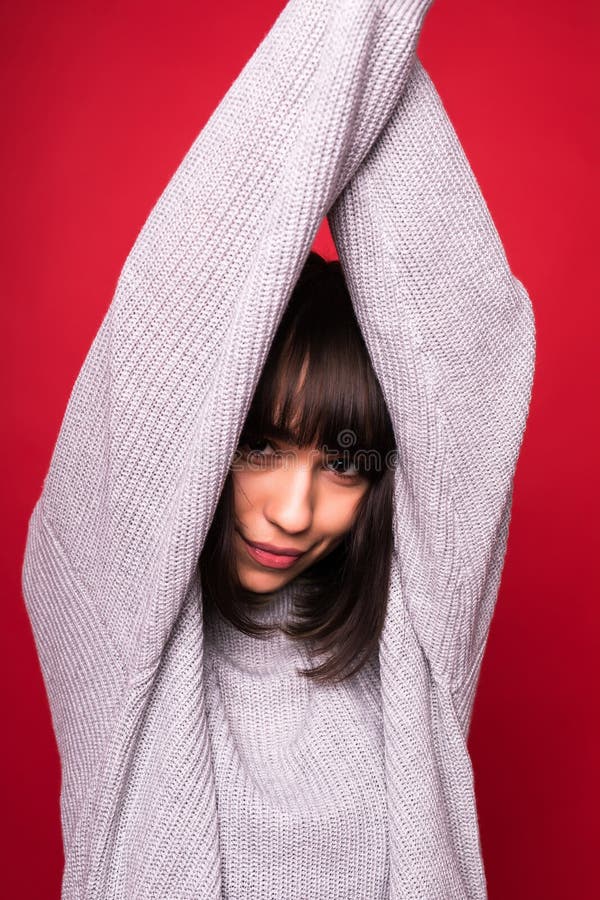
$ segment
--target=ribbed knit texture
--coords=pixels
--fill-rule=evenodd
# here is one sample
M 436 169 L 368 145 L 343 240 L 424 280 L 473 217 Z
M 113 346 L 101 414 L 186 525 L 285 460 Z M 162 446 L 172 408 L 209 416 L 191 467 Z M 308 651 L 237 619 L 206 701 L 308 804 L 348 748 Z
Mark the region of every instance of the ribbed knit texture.
M 295 673 L 296 668 L 311 665 L 305 650 L 280 633 L 266 640 L 242 634 L 211 609 L 205 621 L 205 686 L 216 786 L 224 896 L 239 898 L 313 897 L 384 898 L 389 896 L 388 834 L 381 704 L 377 657 L 370 661 L 355 677 L 340 685 L 317 686 Z M 264 609 L 252 616 L 267 623 L 281 622 L 293 613 L 294 582 L 277 592 Z
M 511 271 L 485 202 L 436 90 L 415 53 L 429 1 L 291 0 L 200 133 L 155 205 L 123 266 L 115 293 L 74 385 L 41 494 L 30 519 L 23 569 L 23 591 L 38 650 L 62 763 L 61 805 L 65 858 L 62 900 L 194 900 L 225 897 L 288 900 L 486 897 L 472 770 L 466 743 L 479 671 L 501 576 L 509 524 L 513 478 L 528 411 L 535 356 L 534 322 L 528 293 Z M 395 478 L 394 549 L 387 614 L 377 662 L 350 685 L 318 690 L 285 673 L 253 675 L 227 662 L 227 638 L 203 621 L 197 562 L 272 340 L 323 216 L 327 214 L 361 327 L 393 421 L 399 452 Z M 282 591 L 273 610 L 285 610 L 291 594 Z M 303 721 L 308 704 L 317 718 Z

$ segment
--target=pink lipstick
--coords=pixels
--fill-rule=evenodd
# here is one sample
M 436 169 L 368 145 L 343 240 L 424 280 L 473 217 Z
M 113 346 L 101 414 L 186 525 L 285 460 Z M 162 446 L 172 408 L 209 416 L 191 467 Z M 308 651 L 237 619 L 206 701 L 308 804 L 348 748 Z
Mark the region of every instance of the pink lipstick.
M 298 551 L 291 548 L 283 547 L 276 547 L 270 544 L 256 543 L 251 543 L 242 537 L 248 552 L 252 559 L 264 566 L 271 568 L 284 569 L 291 567 L 304 553 L 304 551 Z

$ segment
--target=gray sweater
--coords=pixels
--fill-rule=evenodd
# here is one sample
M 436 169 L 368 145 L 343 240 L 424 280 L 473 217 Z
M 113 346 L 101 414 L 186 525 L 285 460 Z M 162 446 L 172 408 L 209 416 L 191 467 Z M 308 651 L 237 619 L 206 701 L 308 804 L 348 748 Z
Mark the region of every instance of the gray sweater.
M 298 667 L 310 667 L 312 661 L 302 647 L 279 632 L 267 641 L 240 633 L 212 607 L 205 620 L 205 689 L 216 786 L 224 897 L 233 898 L 387 898 L 389 894 L 389 865 L 387 849 L 387 817 L 378 661 L 374 658 L 354 677 L 341 685 L 316 686 L 295 672 Z M 271 624 L 292 616 L 295 581 L 276 592 L 266 607 L 252 617 Z
M 418 898 L 486 898 L 472 770 L 466 743 L 476 686 L 501 576 L 509 524 L 514 474 L 529 406 L 535 355 L 534 319 L 527 291 L 512 273 L 485 202 L 436 90 L 415 52 L 428 0 L 291 0 L 201 131 L 157 201 L 122 268 L 115 292 L 73 387 L 44 483 L 29 522 L 22 579 L 62 764 L 61 809 L 65 858 L 62 900 L 126 900 Z M 394 547 L 387 612 L 377 660 L 347 684 L 316 688 L 294 672 L 290 648 L 278 637 L 260 648 L 202 612 L 197 562 L 277 325 L 325 214 L 329 222 L 363 334 L 392 418 L 398 446 L 394 501 Z M 278 594 L 268 615 L 286 615 L 294 583 Z

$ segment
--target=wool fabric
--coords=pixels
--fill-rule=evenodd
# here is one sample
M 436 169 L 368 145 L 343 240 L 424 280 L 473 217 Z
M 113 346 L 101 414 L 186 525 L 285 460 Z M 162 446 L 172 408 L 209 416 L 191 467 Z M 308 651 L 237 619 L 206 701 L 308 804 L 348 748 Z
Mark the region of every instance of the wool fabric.
M 22 572 L 23 591 L 44 678 L 62 767 L 61 816 L 65 858 L 62 900 L 197 900 L 209 898 L 482 900 L 486 895 L 472 768 L 467 745 L 473 702 L 505 557 L 515 472 L 529 407 L 535 356 L 535 327 L 530 297 L 513 272 L 462 147 L 415 48 L 430 0 L 290 0 L 203 127 L 148 216 L 120 272 L 115 292 L 72 389 L 40 495 L 30 516 Z M 310 686 L 291 670 L 290 649 L 276 636 L 257 653 L 253 643 L 204 618 L 197 563 L 277 326 L 325 215 L 330 225 L 360 327 L 392 419 L 398 451 L 394 477 L 394 542 L 386 616 L 377 659 L 348 684 Z M 287 615 L 293 599 L 293 581 L 274 598 L 271 615 Z
M 219 840 L 222 864 L 223 894 L 227 897 L 334 897 L 387 898 L 389 894 L 389 868 L 383 734 L 377 657 L 370 659 L 357 675 L 343 683 L 316 687 L 297 672 L 298 667 L 308 668 L 312 662 L 304 648 L 279 632 L 267 641 L 243 634 L 220 616 L 214 607 L 205 611 L 205 688 L 219 818 Z M 252 617 L 268 624 L 283 623 L 294 614 L 295 580 L 274 593 Z

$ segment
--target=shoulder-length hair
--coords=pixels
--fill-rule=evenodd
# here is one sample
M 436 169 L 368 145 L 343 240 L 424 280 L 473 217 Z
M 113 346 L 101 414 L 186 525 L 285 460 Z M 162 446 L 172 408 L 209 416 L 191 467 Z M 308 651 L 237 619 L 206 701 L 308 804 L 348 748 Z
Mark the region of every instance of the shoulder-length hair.
M 238 448 L 269 435 L 290 433 L 299 447 L 319 446 L 341 453 L 367 476 L 368 487 L 359 504 L 352 527 L 337 546 L 294 579 L 300 589 L 294 596 L 294 618 L 278 626 L 292 639 L 305 642 L 310 659 L 325 653 L 324 663 L 297 672 L 319 682 L 342 680 L 356 673 L 377 650 L 386 612 L 393 538 L 392 524 L 394 472 L 390 460 L 395 457 L 396 449 L 392 423 L 359 326 L 339 261 L 328 261 L 311 250 L 280 322 L 242 429 Z M 199 561 L 203 604 L 214 604 L 229 622 L 247 634 L 262 636 L 272 633 L 274 627 L 251 620 L 246 611 L 265 604 L 265 595 L 248 591 L 240 584 L 231 550 L 235 527 L 232 474 L 229 470 Z M 300 378 L 305 360 L 309 364 Z

